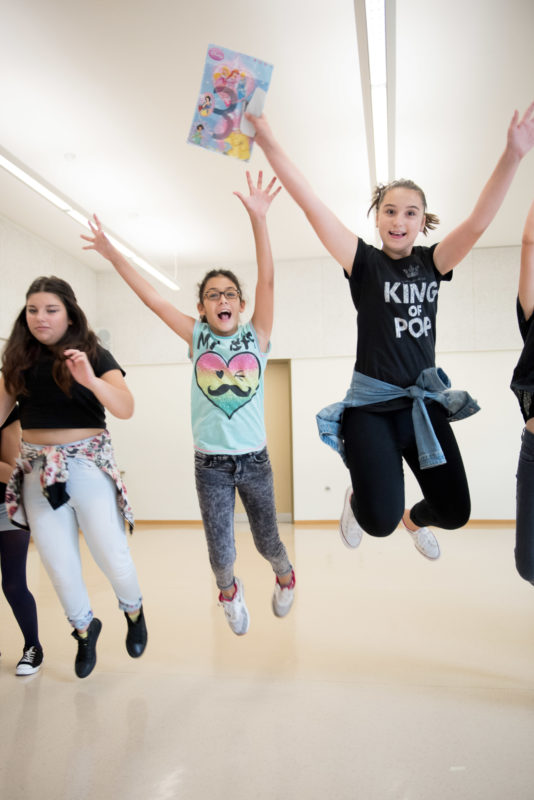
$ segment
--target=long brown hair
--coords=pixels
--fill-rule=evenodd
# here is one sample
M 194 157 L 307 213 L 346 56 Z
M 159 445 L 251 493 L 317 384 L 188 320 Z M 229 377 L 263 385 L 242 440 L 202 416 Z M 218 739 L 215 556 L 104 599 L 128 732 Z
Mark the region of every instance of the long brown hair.
M 44 352 L 51 352 L 54 357 L 52 375 L 57 385 L 69 396 L 72 383 L 72 377 L 65 363 L 64 350 L 68 348 L 75 348 L 85 351 L 90 362 L 94 364 L 97 355 L 98 339 L 89 326 L 85 314 L 78 304 L 74 292 L 69 284 L 63 280 L 54 276 L 47 277 L 43 276 L 33 280 L 26 294 L 26 303 L 31 295 L 41 292 L 55 294 L 66 309 L 70 324 L 61 340 L 51 347 L 44 346 L 30 333 L 26 319 L 26 304 L 22 309 L 16 319 L 2 356 L 2 369 L 6 391 L 14 396 L 26 394 L 23 372 L 33 366 Z

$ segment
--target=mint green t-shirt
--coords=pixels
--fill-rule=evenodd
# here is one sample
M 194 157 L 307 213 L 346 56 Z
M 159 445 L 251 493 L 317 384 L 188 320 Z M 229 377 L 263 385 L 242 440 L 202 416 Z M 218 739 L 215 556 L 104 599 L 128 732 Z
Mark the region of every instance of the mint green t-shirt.
M 241 454 L 261 450 L 266 444 L 264 417 L 264 394 L 263 375 L 266 367 L 270 345 L 266 353 L 261 353 L 255 330 L 251 322 L 239 326 L 235 334 L 228 337 L 215 336 L 208 324 L 197 321 L 194 328 L 191 358 L 193 365 L 191 392 L 191 409 L 193 436 L 195 449 L 202 452 L 221 454 Z

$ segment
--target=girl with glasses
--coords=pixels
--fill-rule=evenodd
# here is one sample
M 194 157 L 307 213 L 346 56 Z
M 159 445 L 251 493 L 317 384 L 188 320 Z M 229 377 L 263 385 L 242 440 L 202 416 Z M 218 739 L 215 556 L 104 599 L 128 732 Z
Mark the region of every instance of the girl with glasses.
M 81 236 L 91 243 L 84 249 L 94 249 L 111 262 L 115 269 L 142 301 L 188 344 L 193 370 L 191 393 L 192 422 L 195 453 L 195 480 L 211 565 L 219 592 L 219 600 L 231 629 L 237 635 L 244 635 L 250 627 L 242 581 L 234 575 L 235 550 L 234 525 L 235 491 L 239 492 L 247 513 L 256 548 L 270 563 L 276 576 L 272 605 L 274 615 L 284 617 L 293 604 L 295 580 L 293 569 L 278 533 L 271 466 L 266 446 L 263 404 L 263 379 L 268 357 L 273 320 L 274 270 L 266 219 L 267 211 L 281 188 L 274 189 L 275 178 L 263 189 L 261 171 L 255 186 L 247 171 L 249 195 L 235 192 L 249 214 L 256 246 L 257 276 L 254 311 L 250 322 L 241 325 L 240 315 L 246 307 L 238 279 L 231 271 L 215 269 L 207 273 L 199 285 L 198 304 L 199 320 L 180 311 L 156 291 L 109 242 L 97 217 L 90 222 L 92 236 Z

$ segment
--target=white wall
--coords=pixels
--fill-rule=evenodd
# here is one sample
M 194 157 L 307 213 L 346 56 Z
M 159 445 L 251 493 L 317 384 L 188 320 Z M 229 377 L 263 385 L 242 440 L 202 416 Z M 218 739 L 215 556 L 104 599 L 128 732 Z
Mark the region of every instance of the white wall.
M 194 484 L 189 408 L 191 369 L 184 343 L 162 325 L 112 272 L 94 273 L 80 263 L 0 217 L 0 268 L 5 279 L 0 308 L 0 336 L 6 336 L 22 304 L 27 286 L 37 275 L 54 273 L 70 281 L 95 330 L 108 330 L 112 351 L 124 367 L 136 401 L 136 413 L 130 421 L 108 420 L 137 519 L 200 519 Z M 515 298 L 519 265 L 519 247 L 475 250 L 455 272 L 453 281 L 442 286 L 438 319 L 438 364 L 443 367 L 456 387 L 468 389 L 483 408 L 474 418 L 455 424 L 471 487 L 474 519 L 510 519 L 514 517 L 514 477 L 522 423 L 519 408 L 508 386 L 521 346 L 515 315 Z M 355 316 L 347 284 L 339 268 L 328 258 L 277 263 L 276 310 L 272 357 L 291 360 L 295 520 L 336 519 L 349 476 L 339 457 L 318 440 L 314 415 L 323 406 L 344 395 L 353 367 L 356 335 Z M 183 311 L 196 315 L 196 285 L 204 270 L 183 268 L 178 277 L 183 291 L 167 294 Z M 249 303 L 253 304 L 254 264 L 236 267 Z M 418 500 L 418 492 L 411 475 L 407 474 L 407 502 Z
M 44 240 L 26 231 L 0 215 L 0 273 L 2 280 L 0 311 L 0 337 L 5 338 L 9 335 L 14 321 L 24 304 L 26 291 L 33 280 L 42 275 L 55 275 L 71 283 L 80 303 L 92 325 L 96 327 L 96 302 L 97 276 L 95 272 L 65 253 L 53 247 Z

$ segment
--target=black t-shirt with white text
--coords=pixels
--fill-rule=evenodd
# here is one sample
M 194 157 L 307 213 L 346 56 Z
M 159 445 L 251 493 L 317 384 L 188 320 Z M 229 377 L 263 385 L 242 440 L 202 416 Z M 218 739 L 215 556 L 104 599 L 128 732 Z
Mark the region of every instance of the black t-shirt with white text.
M 352 271 L 348 277 L 352 298 L 357 311 L 357 348 L 355 369 L 366 375 L 403 388 L 413 385 L 423 369 L 435 366 L 436 318 L 438 294 L 441 280 L 451 280 L 452 271 L 442 276 L 434 265 L 433 256 L 435 247 L 415 246 L 409 256 L 394 260 L 383 252 L 359 238 Z

